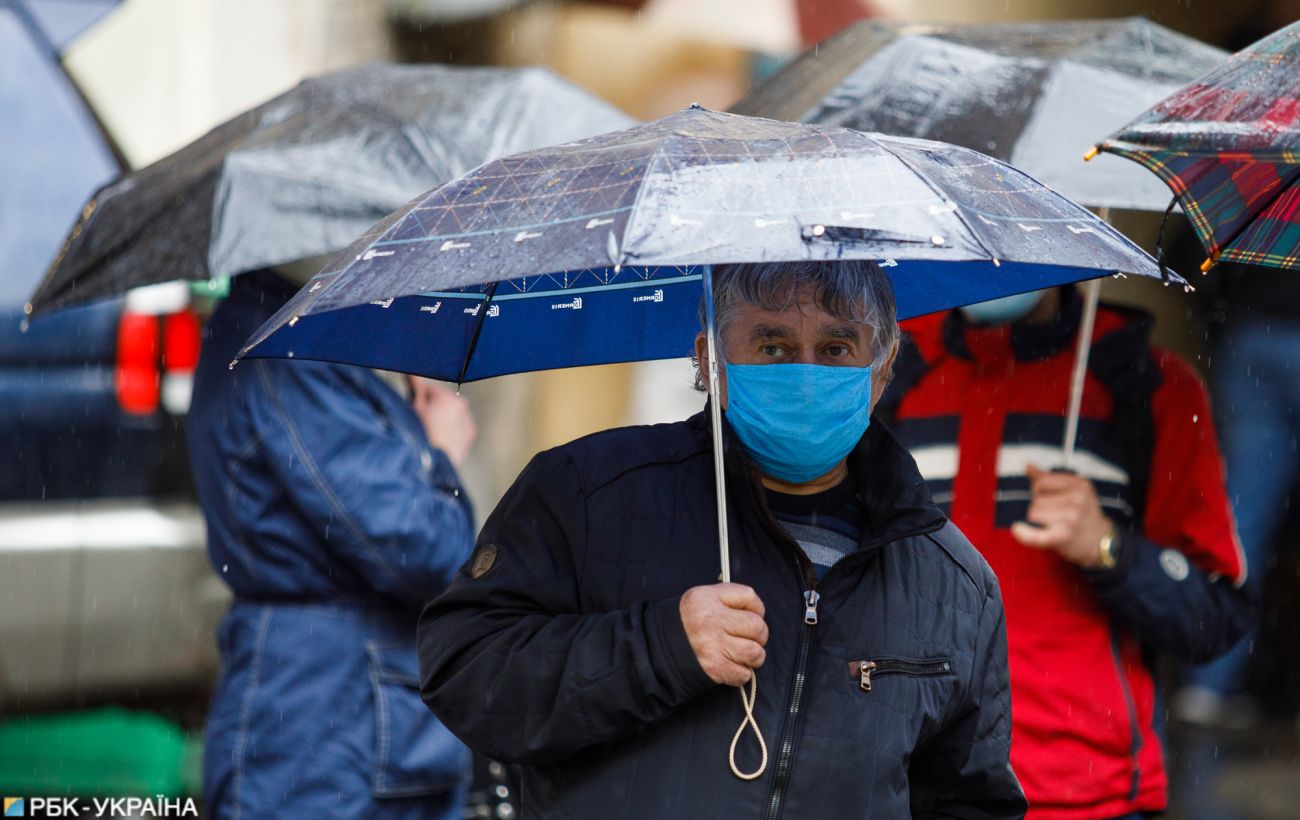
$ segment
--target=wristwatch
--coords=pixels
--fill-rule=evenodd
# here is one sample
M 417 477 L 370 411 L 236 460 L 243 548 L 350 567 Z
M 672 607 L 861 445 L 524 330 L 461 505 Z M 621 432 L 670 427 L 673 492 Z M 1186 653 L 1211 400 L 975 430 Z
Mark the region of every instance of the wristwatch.
M 1117 561 L 1117 557 L 1120 541 L 1118 532 L 1112 523 L 1110 531 L 1101 538 L 1099 546 L 1099 562 L 1096 569 L 1105 570 L 1115 568 Z

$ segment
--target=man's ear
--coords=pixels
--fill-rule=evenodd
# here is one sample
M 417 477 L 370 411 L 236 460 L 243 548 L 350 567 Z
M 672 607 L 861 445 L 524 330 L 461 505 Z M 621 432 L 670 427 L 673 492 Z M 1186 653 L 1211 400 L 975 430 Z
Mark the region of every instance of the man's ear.
M 694 345 L 695 357 L 698 363 L 699 371 L 701 375 L 701 381 L 707 393 L 708 387 L 708 375 L 707 337 L 704 331 L 700 331 L 695 338 Z

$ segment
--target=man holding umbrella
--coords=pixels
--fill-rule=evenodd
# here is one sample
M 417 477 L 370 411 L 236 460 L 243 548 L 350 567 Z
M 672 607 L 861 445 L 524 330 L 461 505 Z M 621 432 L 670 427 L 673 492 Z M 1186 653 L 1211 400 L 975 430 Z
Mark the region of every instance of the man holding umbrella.
M 523 765 L 525 810 L 538 817 L 915 816 L 1021 817 L 1026 806 L 1009 764 L 1010 712 L 1002 612 L 997 582 L 979 555 L 933 505 L 913 461 L 869 415 L 890 377 L 898 336 L 892 288 L 882 270 L 869 261 L 721 265 L 714 274 L 720 354 L 726 362 L 719 400 L 725 410 L 731 566 L 737 583 L 718 581 L 713 461 L 706 413 L 676 424 L 607 431 L 541 454 L 527 468 L 484 526 L 474 555 L 444 594 L 424 611 L 419 632 L 422 696 L 445 723 L 476 750 Z M 695 349 L 708 362 L 703 333 Z
M 1059 462 L 1077 337 L 1087 326 L 1079 293 L 1071 285 L 975 305 L 911 324 L 886 408 L 894 405 L 892 427 L 920 464 L 935 499 L 978 547 L 998 575 L 1006 600 L 1011 679 L 1015 703 L 1013 761 L 1037 818 L 1117 818 L 1164 809 L 1167 783 L 1161 740 L 1162 713 L 1151 667 L 1156 652 L 1191 661 L 1208 659 L 1232 646 L 1253 620 L 1253 602 L 1224 487 L 1223 470 L 1204 389 L 1190 367 L 1171 352 L 1150 346 L 1151 317 L 1140 311 L 1104 305 L 1096 315 L 1072 471 L 1051 471 Z

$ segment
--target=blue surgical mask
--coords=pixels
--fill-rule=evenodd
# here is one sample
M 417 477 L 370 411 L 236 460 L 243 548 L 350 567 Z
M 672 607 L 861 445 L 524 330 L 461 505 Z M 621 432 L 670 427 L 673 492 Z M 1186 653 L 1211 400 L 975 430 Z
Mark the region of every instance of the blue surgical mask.
M 798 364 L 726 365 L 728 403 L 725 417 L 763 473 L 786 482 L 805 483 L 828 473 L 850 453 L 870 425 L 871 368 Z
M 1027 316 L 1039 302 L 1040 292 L 1032 291 L 959 308 L 967 319 L 976 325 L 992 325 L 1013 323 Z

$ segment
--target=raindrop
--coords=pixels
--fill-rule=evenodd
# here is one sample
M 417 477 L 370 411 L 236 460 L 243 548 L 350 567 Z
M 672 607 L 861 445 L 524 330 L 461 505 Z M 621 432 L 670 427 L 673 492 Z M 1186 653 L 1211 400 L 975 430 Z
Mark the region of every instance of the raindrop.
M 228 572 L 228 564 L 223 564 L 222 566 L 222 570 L 223 574 Z
M 935 235 L 931 237 L 931 243 L 937 246 L 941 246 L 945 244 L 945 239 L 941 236 Z

